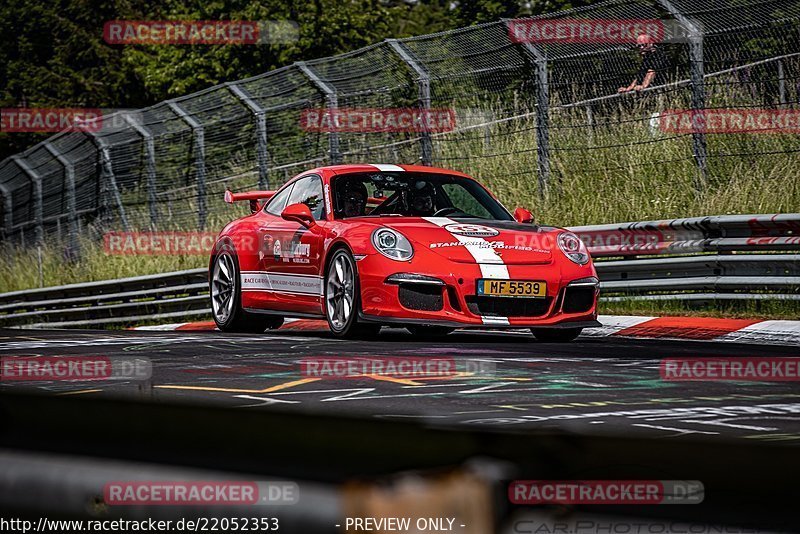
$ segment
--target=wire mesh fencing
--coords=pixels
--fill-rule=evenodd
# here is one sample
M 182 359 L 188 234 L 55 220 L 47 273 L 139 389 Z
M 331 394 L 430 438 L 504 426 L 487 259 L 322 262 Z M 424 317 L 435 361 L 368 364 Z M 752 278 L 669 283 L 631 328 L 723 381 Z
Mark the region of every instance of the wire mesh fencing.
M 103 117 L 100 130 L 64 131 L 0 163 L 0 219 L 4 241 L 27 246 L 48 239 L 63 239 L 70 251 L 77 251 L 79 236 L 95 239 L 108 230 L 206 230 L 231 219 L 231 207 L 221 208 L 224 189 L 274 189 L 304 169 L 327 164 L 358 162 L 412 163 L 457 168 L 484 180 L 503 201 L 557 198 L 567 209 L 580 209 L 585 199 L 574 194 L 576 187 L 600 191 L 611 188 L 622 197 L 642 185 L 641 176 L 650 176 L 656 201 L 674 202 L 675 191 L 698 195 L 711 183 L 722 183 L 768 157 L 773 162 L 757 172 L 787 172 L 798 164 L 800 123 L 793 114 L 800 102 L 800 2 L 781 0 L 611 0 L 600 4 L 527 19 L 504 20 L 431 35 L 386 41 L 338 56 L 297 63 L 252 78 L 231 82 L 139 110 L 125 110 Z M 432 126 L 424 118 L 447 119 Z M 401 109 L 413 117 L 402 125 L 402 114 Z

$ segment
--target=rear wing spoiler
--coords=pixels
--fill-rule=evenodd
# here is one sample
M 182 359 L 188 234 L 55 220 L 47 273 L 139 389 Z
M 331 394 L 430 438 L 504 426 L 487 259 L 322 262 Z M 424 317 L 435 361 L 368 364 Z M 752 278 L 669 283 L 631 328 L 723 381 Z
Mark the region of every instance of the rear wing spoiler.
M 251 191 L 238 193 L 234 193 L 230 190 L 226 190 L 224 196 L 225 203 L 232 203 L 240 201 L 249 201 L 250 205 L 250 210 L 254 213 L 259 210 L 262 206 L 259 202 L 259 200 L 267 200 L 275 194 L 275 191 Z

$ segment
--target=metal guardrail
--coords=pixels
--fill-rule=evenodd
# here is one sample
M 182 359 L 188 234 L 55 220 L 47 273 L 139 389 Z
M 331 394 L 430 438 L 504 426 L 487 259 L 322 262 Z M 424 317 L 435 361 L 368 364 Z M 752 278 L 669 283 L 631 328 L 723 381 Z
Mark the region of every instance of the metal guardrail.
M 575 227 L 571 228 L 588 245 L 600 278 L 605 300 L 614 301 L 634 299 L 649 300 L 742 300 L 747 299 L 800 300 L 800 244 L 800 214 L 776 214 L 772 215 L 728 215 Z
M 584 240 L 594 258 L 603 293 L 602 300 L 613 301 L 636 299 L 701 301 L 724 300 L 800 300 L 800 214 L 714 216 L 576 227 L 570 228 Z M 175 320 L 210 316 L 206 268 L 162 274 L 12 292 L 0 294 L 0 326 L 55 326 L 59 327 L 120 326 L 148 321 Z
M 133 324 L 146 321 L 203 316 L 209 315 L 207 270 L 202 268 L 160 274 L 18 291 L 0 294 L 0 324 L 6 326 L 27 324 L 33 326 L 45 324 L 62 327 L 77 327 Z

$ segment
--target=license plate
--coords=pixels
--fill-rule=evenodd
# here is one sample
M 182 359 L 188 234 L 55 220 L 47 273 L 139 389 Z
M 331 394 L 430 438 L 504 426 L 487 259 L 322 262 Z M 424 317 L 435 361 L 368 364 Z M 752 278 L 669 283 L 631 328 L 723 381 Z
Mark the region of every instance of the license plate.
M 507 280 L 485 279 L 479 279 L 477 282 L 477 294 L 485 296 L 500 296 L 523 297 L 546 297 L 546 282 L 542 281 L 523 281 Z

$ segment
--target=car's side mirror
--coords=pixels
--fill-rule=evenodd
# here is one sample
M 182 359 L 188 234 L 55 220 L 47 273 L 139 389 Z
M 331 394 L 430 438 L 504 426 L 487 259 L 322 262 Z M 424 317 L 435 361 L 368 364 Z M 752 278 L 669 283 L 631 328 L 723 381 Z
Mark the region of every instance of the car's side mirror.
M 515 220 L 520 223 L 534 223 L 534 217 L 532 213 L 528 210 L 521 207 L 517 207 L 513 214 Z
M 310 209 L 306 204 L 300 203 L 288 205 L 282 212 L 281 216 L 284 220 L 296 222 L 307 228 L 312 228 L 316 223 Z

